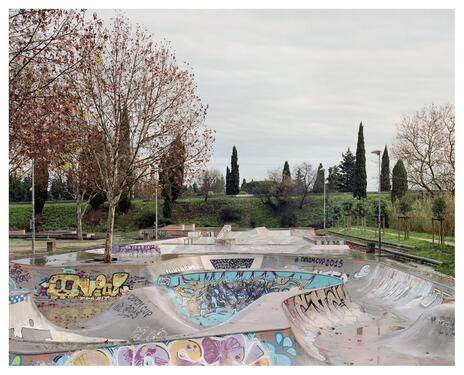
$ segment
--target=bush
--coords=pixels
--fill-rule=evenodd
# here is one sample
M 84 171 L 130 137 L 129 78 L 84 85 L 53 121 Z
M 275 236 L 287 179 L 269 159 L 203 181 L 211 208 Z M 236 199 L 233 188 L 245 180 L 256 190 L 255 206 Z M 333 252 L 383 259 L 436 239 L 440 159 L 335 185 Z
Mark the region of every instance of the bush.
M 139 229 L 149 228 L 155 226 L 156 214 L 155 210 L 144 210 L 134 218 L 135 223 Z M 172 224 L 172 220 L 158 216 L 158 225 L 167 225 Z
M 257 222 L 255 217 L 253 215 L 250 219 L 250 223 L 249 224 L 251 228 L 255 228 L 257 226 Z
M 293 213 L 283 213 L 280 220 L 280 224 L 282 228 L 296 227 L 297 218 L 295 214 Z
M 443 197 L 438 197 L 434 200 L 432 210 L 435 217 L 440 219 L 443 218 L 446 208 L 446 203 Z
M 228 206 L 224 206 L 226 207 L 221 208 L 219 212 L 219 216 L 220 220 L 224 223 L 232 222 L 236 222 L 241 220 L 241 211 L 239 208 Z
M 118 203 L 117 208 L 118 213 L 127 213 L 132 207 L 131 200 L 128 195 L 123 195 Z
M 154 210 L 145 210 L 135 217 L 135 223 L 139 229 L 151 227 L 153 226 L 156 218 L 156 215 Z
M 106 196 L 105 194 L 100 192 L 101 193 L 96 194 L 89 202 L 89 203 L 94 211 L 95 210 L 99 208 L 106 200 Z
M 405 198 L 402 198 L 399 203 L 399 209 L 400 211 L 403 216 L 408 216 L 412 209 L 410 202 Z

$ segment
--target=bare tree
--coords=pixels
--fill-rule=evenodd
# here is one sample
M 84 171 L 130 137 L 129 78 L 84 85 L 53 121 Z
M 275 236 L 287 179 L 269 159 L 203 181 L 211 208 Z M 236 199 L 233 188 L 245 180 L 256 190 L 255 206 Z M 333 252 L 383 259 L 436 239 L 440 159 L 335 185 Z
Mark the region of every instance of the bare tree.
M 22 171 L 31 158 L 38 159 L 46 165 L 57 154 L 73 148 L 74 130 L 71 122 L 77 98 L 73 94 L 71 76 L 77 69 L 82 57 L 80 53 L 81 39 L 91 30 L 85 28 L 84 11 L 32 9 L 9 10 L 9 140 L 10 172 Z
M 76 224 L 77 240 L 83 240 L 83 218 L 89 206 L 89 202 L 99 193 L 94 184 L 94 175 L 92 175 L 91 170 L 88 166 L 92 164 L 90 148 L 99 147 L 90 140 L 85 139 L 76 150 L 58 156 L 52 168 L 53 173 L 61 183 L 65 190 L 74 200 L 76 204 Z
M 224 179 L 220 171 L 216 169 L 206 169 L 201 172 L 198 180 L 200 191 L 204 197 L 204 202 L 207 202 L 208 196 L 210 191 L 217 190 L 217 185 L 224 182 Z
M 108 212 L 105 247 L 105 262 L 110 262 L 116 206 L 124 190 L 130 190 L 135 183 L 151 174 L 154 167 L 159 166 L 161 159 L 179 136 L 182 141 L 184 156 L 184 173 L 188 174 L 208 161 L 213 140 L 213 132 L 204 126 L 206 110 L 197 94 L 193 76 L 188 67 L 184 69 L 180 68 L 168 43 L 156 44 L 150 35 L 138 27 L 132 30 L 127 19 L 119 14 L 108 28 L 96 19 L 93 25 L 94 36 L 88 40 L 85 46 L 86 58 L 81 66 L 81 71 L 76 83 L 76 91 L 80 96 L 80 102 L 83 110 L 82 117 L 86 120 L 89 132 L 98 148 L 93 147 L 89 150 L 91 154 L 94 182 L 98 189 L 106 194 L 108 203 Z M 129 124 L 130 155 L 121 152 L 121 118 L 124 107 L 127 108 Z
M 454 193 L 455 187 L 455 120 L 454 105 L 437 106 L 432 104 L 424 107 L 411 116 L 403 116 L 399 125 L 393 151 L 395 156 L 405 162 L 409 182 L 414 186 L 424 189 L 432 194 L 437 191 L 449 191 Z
M 301 210 L 304 206 L 304 203 L 307 196 L 312 190 L 316 179 L 317 173 L 316 169 L 310 164 L 306 162 L 303 162 L 295 167 L 294 172 L 294 176 L 296 176 L 295 186 L 295 190 L 297 194 L 302 195 L 299 203 L 299 207 Z

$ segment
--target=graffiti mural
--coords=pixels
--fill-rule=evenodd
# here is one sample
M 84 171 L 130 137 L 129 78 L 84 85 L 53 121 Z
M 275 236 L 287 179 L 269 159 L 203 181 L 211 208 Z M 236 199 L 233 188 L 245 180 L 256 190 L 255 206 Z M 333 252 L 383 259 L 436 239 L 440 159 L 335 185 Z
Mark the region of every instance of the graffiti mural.
M 130 274 L 123 272 L 118 272 L 109 277 L 103 274 L 99 274 L 94 277 L 88 276 L 83 273 L 77 274 L 68 273 L 53 275 L 40 284 L 39 296 L 45 295 L 52 299 L 71 299 L 79 297 L 86 298 L 106 298 L 119 296 L 128 292 L 130 288 L 126 282 Z
M 254 260 L 254 258 L 219 258 L 217 259 L 211 259 L 210 261 L 214 268 L 217 269 L 249 269 L 251 266 Z
M 323 258 L 313 257 L 302 256 L 294 258 L 296 263 L 300 262 L 318 265 L 329 267 L 342 268 L 344 263 L 343 259 Z
M 286 305 L 293 321 L 303 321 L 308 318 L 314 317 L 317 312 L 326 315 L 331 312 L 337 312 L 342 310 L 349 311 L 348 302 L 349 298 L 346 293 L 344 285 L 340 284 L 341 285 L 331 286 L 327 288 L 315 290 L 294 296 L 284 301 L 284 305 Z M 289 306 L 293 306 L 295 308 L 288 309 Z
M 108 365 L 131 366 L 164 366 L 168 365 L 185 366 L 232 365 L 295 365 L 295 359 L 299 352 L 289 330 L 275 332 L 257 333 L 248 333 L 223 336 L 183 339 L 164 342 L 157 342 L 134 345 L 114 346 L 96 349 L 82 350 L 75 352 L 33 355 L 23 355 L 10 353 L 9 365 Z
M 30 281 L 31 277 L 30 273 L 19 264 L 17 263 L 10 263 L 9 266 L 9 275 L 13 282 L 14 280 L 14 285 L 19 284 L 25 283 L 29 281 Z
M 127 297 L 127 301 L 121 301 L 116 304 L 113 309 L 117 312 L 117 315 L 126 318 L 136 319 L 139 318 L 145 318 L 153 314 L 149 307 L 138 297 L 133 294 Z
M 293 288 L 306 289 L 322 288 L 340 283 L 339 278 L 319 274 L 299 272 L 253 271 L 217 271 L 177 275 L 164 275 L 159 277 L 157 283 L 166 288 L 178 311 L 192 322 L 204 326 L 213 326 L 224 322 L 237 312 L 241 310 L 262 296 L 269 293 L 288 291 Z
M 159 255 L 161 251 L 159 246 L 155 244 L 151 244 L 149 245 L 113 245 L 112 250 L 113 255 L 127 256 L 148 256 Z

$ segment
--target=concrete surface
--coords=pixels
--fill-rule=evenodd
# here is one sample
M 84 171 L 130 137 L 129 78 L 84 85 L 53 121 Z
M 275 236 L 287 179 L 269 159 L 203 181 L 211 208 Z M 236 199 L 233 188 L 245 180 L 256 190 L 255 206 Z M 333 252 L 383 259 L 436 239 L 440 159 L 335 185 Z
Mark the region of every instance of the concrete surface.
M 222 239 L 232 238 L 236 241 L 228 250 L 225 245 L 207 244 L 184 245 L 178 240 L 160 244 L 164 256 L 120 261 L 107 265 L 93 260 L 98 251 L 89 253 L 78 259 L 77 255 L 47 258 L 43 266 L 34 266 L 32 262 L 10 263 L 10 365 L 87 365 L 91 364 L 112 365 L 226 365 L 454 365 L 454 287 L 452 280 L 439 278 L 424 271 L 332 245 L 325 252 L 306 239 L 307 233 L 285 231 L 277 232 L 260 229 L 235 235 L 226 229 L 220 235 Z M 52 323 L 54 309 L 69 313 L 67 322 L 57 319 Z M 105 307 L 92 313 L 92 306 Z

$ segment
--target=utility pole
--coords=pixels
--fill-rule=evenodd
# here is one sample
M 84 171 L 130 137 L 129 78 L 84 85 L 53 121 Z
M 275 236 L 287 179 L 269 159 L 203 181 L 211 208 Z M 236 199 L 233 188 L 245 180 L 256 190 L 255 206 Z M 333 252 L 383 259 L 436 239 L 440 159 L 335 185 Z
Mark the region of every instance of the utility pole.
M 35 170 L 35 163 L 33 158 L 32 161 L 32 171 L 31 175 L 32 185 L 31 190 L 32 188 L 32 218 L 31 222 L 32 240 L 32 253 L 34 258 L 35 256 L 35 173 L 34 168 Z
M 158 240 L 158 181 L 158 171 L 156 171 L 155 174 L 156 183 L 155 186 L 155 240 Z
M 323 179 L 324 183 L 323 192 L 323 228 L 326 229 L 326 184 L 325 173 L 325 169 L 323 169 Z
M 379 159 L 378 166 L 379 164 L 378 183 L 378 254 L 381 255 L 381 151 L 379 150 L 375 150 L 371 153 L 378 155 L 378 161 Z

